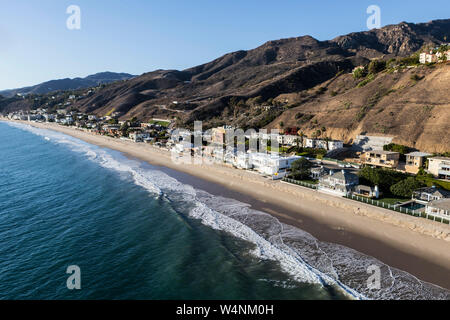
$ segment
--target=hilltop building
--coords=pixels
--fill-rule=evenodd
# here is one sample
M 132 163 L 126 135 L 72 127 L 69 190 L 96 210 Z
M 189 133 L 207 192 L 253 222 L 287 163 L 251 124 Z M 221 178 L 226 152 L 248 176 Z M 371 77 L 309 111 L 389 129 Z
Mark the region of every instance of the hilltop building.
M 386 151 L 380 150 L 374 150 L 372 151 L 367 151 L 361 155 L 361 162 L 364 164 L 377 167 L 392 168 L 397 168 L 399 162 L 400 154 L 397 152 Z
M 446 157 L 433 157 L 428 159 L 428 172 L 432 174 L 436 177 L 440 179 L 445 179 L 450 180 L 450 158 Z
M 431 154 L 422 152 L 412 152 L 405 155 L 406 157 L 405 171 L 409 173 L 416 174 L 417 174 L 420 168 L 424 165 L 426 157 L 431 156 Z

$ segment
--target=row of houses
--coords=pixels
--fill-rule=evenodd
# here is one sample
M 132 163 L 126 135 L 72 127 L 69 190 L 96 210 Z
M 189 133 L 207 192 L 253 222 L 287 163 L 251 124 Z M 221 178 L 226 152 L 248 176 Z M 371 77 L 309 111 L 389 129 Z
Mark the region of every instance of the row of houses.
M 240 169 L 255 171 L 274 180 L 281 179 L 287 175 L 291 168 L 293 162 L 300 159 L 300 156 L 282 156 L 277 153 L 249 152 L 239 152 L 236 148 L 223 150 L 222 145 L 214 145 L 204 146 L 199 150 L 192 145 L 190 145 L 192 153 L 202 152 L 202 156 L 213 159 L 218 163 L 225 163 Z M 178 143 L 172 148 L 172 152 L 178 153 L 189 152 L 187 149 L 185 144 Z
M 354 195 L 363 196 L 369 198 L 378 198 L 380 194 L 378 186 L 372 187 L 359 184 L 359 179 L 357 175 L 345 170 L 337 171 L 336 172 L 332 170 L 327 174 L 319 176 L 319 181 L 317 189 L 319 191 L 338 196 L 345 196 Z M 430 187 L 421 188 L 413 192 L 412 198 L 410 202 L 415 203 L 422 204 L 418 210 L 423 212 L 428 216 L 449 220 L 450 218 L 450 191 L 449 191 L 432 186 Z
M 432 63 L 437 63 L 441 61 L 450 61 L 450 50 L 449 50 L 442 52 L 434 52 L 432 49 L 430 52 L 426 53 L 421 53 L 419 56 L 419 61 L 421 64 Z
M 284 134 L 260 132 L 252 132 L 254 133 L 244 135 L 248 139 L 256 139 L 269 141 L 276 141 L 281 146 L 297 146 L 309 148 L 326 149 L 324 150 L 332 151 L 343 148 L 343 141 L 338 140 L 324 139 L 302 137 L 298 135 Z M 236 133 L 235 128 L 231 126 L 223 126 L 211 129 L 211 140 L 213 143 L 222 144 L 226 143 L 227 135 L 228 133 L 232 138 Z
M 422 167 L 424 167 L 426 161 L 428 158 L 428 167 L 427 171 L 437 178 L 442 179 L 450 179 L 450 158 L 446 157 L 431 157 L 433 154 L 418 151 L 409 153 L 405 155 L 406 157 L 404 168 L 400 166 L 400 153 L 396 152 L 380 150 L 370 150 L 362 153 L 360 158 L 362 163 L 370 166 L 397 169 L 413 174 L 417 174 Z
M 412 199 L 414 202 L 425 205 L 425 209 L 424 212 L 429 216 L 437 217 L 446 219 L 450 219 L 450 191 L 449 191 L 432 186 L 433 187 L 427 187 L 421 188 L 413 192 Z

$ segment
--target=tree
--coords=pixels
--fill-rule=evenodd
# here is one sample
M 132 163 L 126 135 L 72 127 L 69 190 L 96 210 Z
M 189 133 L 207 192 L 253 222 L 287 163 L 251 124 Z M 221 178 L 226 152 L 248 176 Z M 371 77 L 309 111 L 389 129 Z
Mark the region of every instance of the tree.
M 316 137 L 320 137 L 322 135 L 322 131 L 318 129 L 315 133 Z
M 394 195 L 402 197 L 411 197 L 414 190 L 415 190 L 425 185 L 420 181 L 413 177 L 409 177 L 391 186 L 390 189 L 391 193 Z
M 365 77 L 367 75 L 367 71 L 365 67 L 356 67 L 353 72 L 353 76 L 355 79 L 359 79 Z
M 389 192 L 391 186 L 409 177 L 403 173 L 391 170 L 384 169 L 378 168 L 365 167 L 360 170 L 358 174 L 360 178 L 362 184 L 369 184 L 373 186 L 378 185 L 383 192 Z
M 140 126 L 140 124 L 137 118 L 138 117 L 133 117 L 129 120 L 129 124 L 131 127 L 135 127 Z
M 406 146 L 393 143 L 389 143 L 391 144 L 384 145 L 383 148 L 384 151 L 390 151 L 397 152 L 403 155 L 409 152 L 410 150 L 410 148 Z
M 374 60 L 370 62 L 368 68 L 369 73 L 374 74 L 378 73 L 382 71 L 386 68 L 386 61 L 380 60 Z
M 127 135 L 129 127 L 129 126 L 127 122 L 124 122 L 120 128 L 121 129 L 119 129 L 122 135 L 123 136 L 127 136 L 128 134 Z
M 313 164 L 305 158 L 300 158 L 300 159 L 293 162 L 291 166 L 291 175 L 294 179 L 299 180 L 308 179 L 310 176 L 311 170 L 310 170 Z
M 300 137 L 300 143 L 303 148 L 305 134 L 304 133 L 303 131 L 299 132 L 298 134 Z
M 324 138 L 324 140 L 326 143 L 326 149 L 328 152 L 329 148 L 328 146 L 331 139 L 327 136 Z

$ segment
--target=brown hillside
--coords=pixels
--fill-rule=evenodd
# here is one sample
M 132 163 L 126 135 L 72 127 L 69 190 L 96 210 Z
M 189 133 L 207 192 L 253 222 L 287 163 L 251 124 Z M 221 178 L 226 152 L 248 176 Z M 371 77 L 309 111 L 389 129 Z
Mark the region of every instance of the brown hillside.
M 284 122 L 284 127 L 300 127 L 305 134 L 310 136 L 325 127 L 326 131 L 321 135 L 336 139 L 343 139 L 347 142 L 351 142 L 359 134 L 393 136 L 395 142 L 431 152 L 444 152 L 450 150 L 450 63 L 428 67 L 424 66 L 391 73 L 386 72 L 378 74 L 374 80 L 363 87 L 357 87 L 358 80 L 353 79 L 352 74 L 345 74 L 326 82 L 322 86 L 328 88 L 323 94 L 301 104 L 297 107 L 287 110 L 267 127 L 280 127 L 280 122 Z M 277 99 L 288 99 L 293 102 L 301 101 L 301 94 L 282 95 Z M 414 75 L 424 78 L 420 80 L 412 80 Z

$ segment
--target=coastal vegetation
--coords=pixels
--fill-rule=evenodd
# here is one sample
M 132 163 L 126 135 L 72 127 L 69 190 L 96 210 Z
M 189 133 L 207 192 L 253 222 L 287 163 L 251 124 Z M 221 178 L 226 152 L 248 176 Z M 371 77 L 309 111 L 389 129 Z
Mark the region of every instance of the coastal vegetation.
M 390 190 L 392 194 L 398 196 L 407 198 L 411 197 L 414 191 L 424 186 L 424 183 L 414 177 L 409 177 L 405 179 L 398 182 L 390 187 Z
M 290 175 L 293 179 L 297 180 L 301 180 L 310 179 L 311 169 L 313 165 L 310 161 L 305 158 L 300 158 L 292 163 L 291 168 L 291 173 Z

